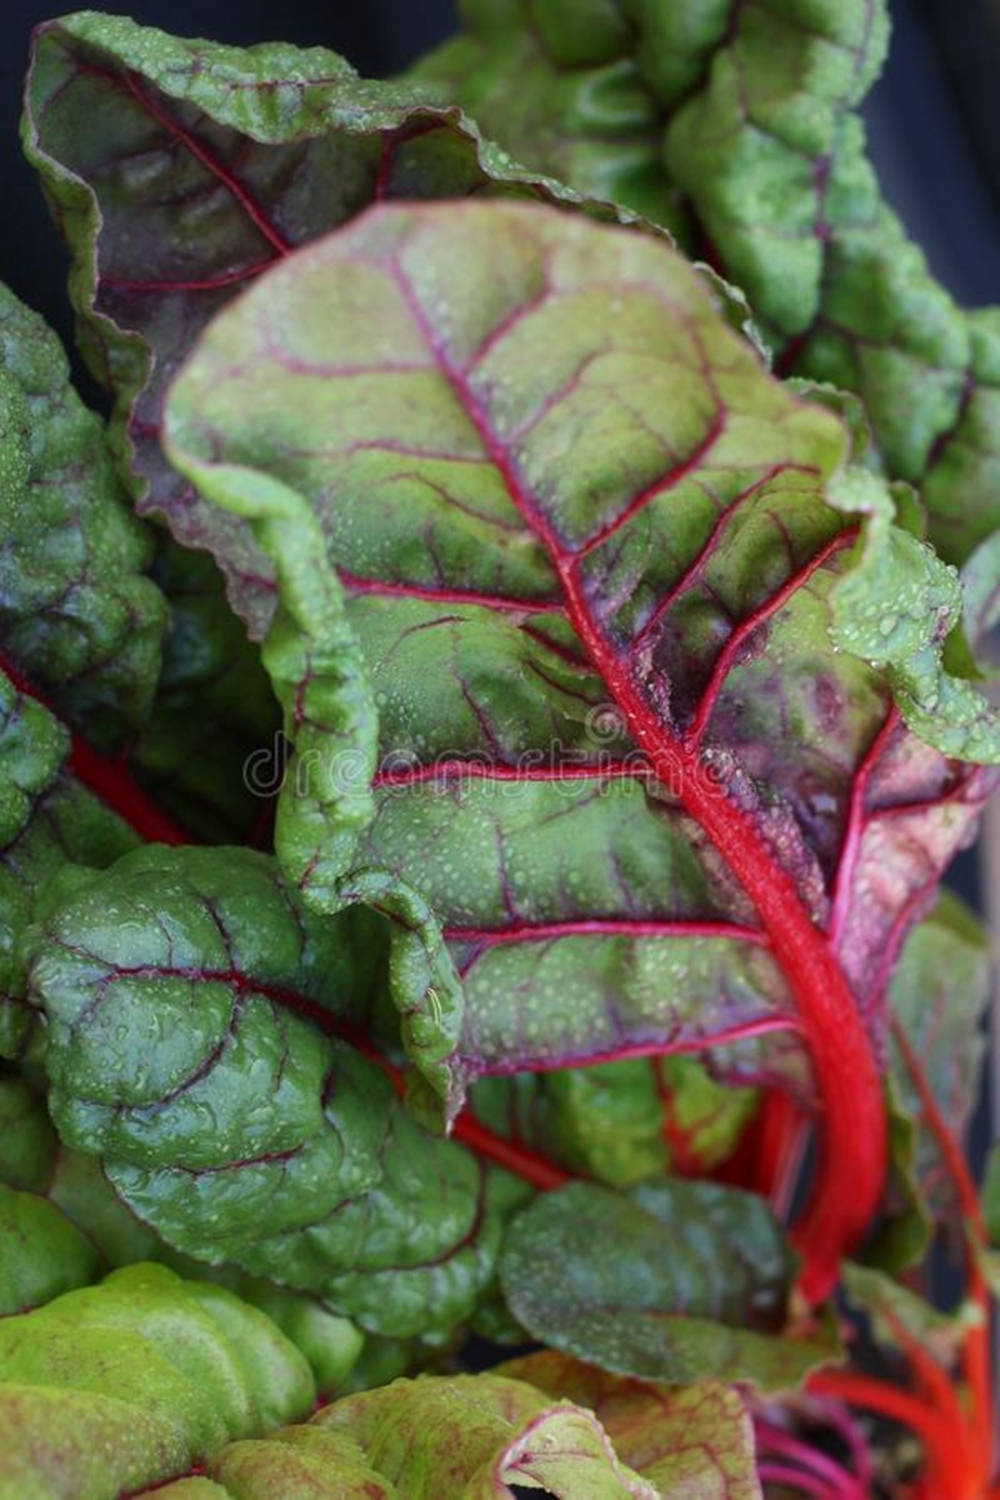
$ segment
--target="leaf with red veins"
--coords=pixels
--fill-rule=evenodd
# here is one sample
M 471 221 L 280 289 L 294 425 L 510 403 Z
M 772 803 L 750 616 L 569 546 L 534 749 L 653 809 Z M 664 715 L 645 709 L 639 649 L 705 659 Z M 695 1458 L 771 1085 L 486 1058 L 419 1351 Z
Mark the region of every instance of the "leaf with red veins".
M 455 107 L 436 107 L 410 86 L 361 80 L 345 60 L 324 49 L 265 43 L 248 49 L 172 37 L 125 18 L 85 12 L 42 25 L 36 33 L 26 98 L 25 144 L 74 259 L 70 280 L 83 356 L 115 400 L 114 439 L 141 513 L 162 515 L 181 543 L 213 551 L 228 575 L 231 596 L 257 636 L 263 634 L 274 609 L 272 564 L 240 521 L 209 510 L 166 463 L 158 444 L 165 384 L 213 315 L 269 265 L 291 250 L 343 223 L 373 201 L 388 198 L 440 198 L 493 191 L 577 202 L 574 192 L 518 168 L 506 154 L 491 146 Z
M 695 1381 L 684 1387 L 657 1386 L 607 1373 L 552 1349 L 504 1362 L 495 1372 L 524 1382 L 554 1398 L 570 1400 L 593 1411 L 608 1434 L 621 1458 L 665 1495 L 673 1493 L 700 1500 L 759 1500 L 761 1491 L 757 1476 L 753 1426 L 745 1402 L 737 1390 L 712 1380 Z
M 86 774 L 81 775 L 69 733 L 41 703 L 0 674 L 0 1056 L 13 1057 L 22 1050 L 31 1031 L 33 1016 L 26 1003 L 24 940 L 50 882 L 59 877 L 67 864 L 99 867 L 109 864 L 138 843 L 136 832 L 88 786 Z
M 199 1259 L 228 1264 L 315 1296 L 368 1331 L 394 1338 L 444 1336 L 471 1313 L 493 1274 L 504 1208 L 526 1191 L 453 1142 L 426 1133 L 397 1100 L 393 1084 L 372 1056 L 362 1028 L 382 960 L 384 934 L 360 911 L 326 917 L 307 911 L 269 857 L 244 849 L 145 846 L 53 901 L 32 939 L 29 1000 L 44 1013 L 49 1041 L 45 1058 L 52 1118 L 66 1146 L 100 1160 L 107 1178 L 126 1206 L 173 1248 Z
M 940 655 L 939 566 L 928 551 L 912 557 L 867 488 L 843 479 L 848 436 L 834 415 L 775 382 L 728 325 L 706 284 L 661 240 L 531 205 L 460 204 L 379 209 L 280 266 L 216 320 L 170 394 L 166 433 L 172 459 L 217 507 L 250 517 L 292 604 L 279 652 L 325 650 L 336 671 L 368 682 L 380 734 L 371 817 L 353 861 L 416 893 L 440 927 L 465 988 L 445 985 L 447 1019 L 434 1044 L 451 1038 L 452 1108 L 465 1079 L 487 1071 L 565 1065 L 798 1029 L 813 1064 L 817 1099 L 835 1141 L 806 1221 L 827 1265 L 858 1235 L 879 1194 L 884 1126 L 879 1081 L 857 1000 L 825 931 L 855 776 L 918 644 L 932 677 Z M 331 909 L 353 890 L 331 790 L 332 760 L 314 754 L 315 723 L 299 723 L 292 675 L 277 687 L 299 755 L 278 811 L 278 855 L 309 901 Z M 898 627 L 875 666 L 853 654 L 839 599 L 845 589 L 863 626 L 873 604 L 864 584 L 909 562 Z M 323 620 L 341 568 L 337 654 L 328 649 Z M 336 760 L 342 786 L 367 793 L 358 757 Z M 795 757 L 774 750 L 785 738 L 808 748 L 804 781 Z M 311 619 L 306 584 L 324 603 Z M 821 819 L 808 805 L 820 777 Z

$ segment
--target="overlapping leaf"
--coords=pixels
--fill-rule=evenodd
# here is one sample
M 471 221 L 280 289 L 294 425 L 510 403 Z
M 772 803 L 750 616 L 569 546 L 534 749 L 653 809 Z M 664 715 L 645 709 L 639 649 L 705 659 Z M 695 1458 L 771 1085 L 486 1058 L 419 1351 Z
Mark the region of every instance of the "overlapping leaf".
M 670 1171 L 702 1176 L 723 1161 L 734 1149 L 757 1103 L 757 1091 L 717 1083 L 699 1062 L 681 1055 L 541 1073 L 525 1073 L 481 1079 L 470 1091 L 470 1108 L 499 1135 L 538 1150 L 583 1176 L 615 1186 L 624 1186 Z
M 757 1384 L 765 1389 L 795 1386 L 812 1366 L 837 1356 L 837 1346 L 828 1329 L 805 1340 L 782 1336 L 793 1265 L 779 1227 L 760 1198 L 715 1184 L 666 1181 L 638 1186 L 624 1199 L 597 1185 L 575 1183 L 541 1196 L 513 1219 L 505 1241 L 501 1265 L 502 1285 L 513 1314 L 533 1336 L 557 1349 L 614 1372 L 682 1384 L 710 1376 Z M 574 1244 L 572 1256 L 559 1255 L 559 1246 Z
M 141 1261 L 160 1261 L 185 1277 L 212 1280 L 264 1311 L 309 1360 L 319 1390 L 329 1396 L 350 1381 L 365 1383 L 366 1370 L 384 1353 L 377 1338 L 366 1340 L 353 1324 L 332 1312 L 316 1299 L 228 1267 L 208 1266 L 176 1251 L 134 1215 L 116 1195 L 96 1158 L 69 1149 L 57 1138 L 38 1092 L 15 1073 L 0 1074 L 0 1199 L 10 1226 L 22 1225 L 26 1233 L 9 1232 L 0 1237 L 0 1316 L 42 1305 L 65 1290 L 89 1284 L 109 1270 Z
M 452 1106 L 468 1077 L 527 1066 L 552 1068 L 678 1046 L 735 1041 L 729 1076 L 802 1078 L 801 1051 L 778 1031 L 799 1024 L 810 1003 L 766 911 L 779 899 L 824 967 L 838 953 L 873 1026 L 879 1020 L 879 971 L 944 862 L 967 835 L 993 774 L 951 762 L 900 725 L 890 698 L 953 754 L 994 757 L 996 724 L 984 707 L 947 709 L 954 681 L 940 669 L 941 640 L 958 610 L 950 574 L 879 506 L 872 476 L 845 476 L 848 436 L 831 413 L 771 380 L 687 265 L 662 242 L 533 206 L 465 205 L 380 209 L 277 268 L 215 322 L 171 394 L 167 432 L 173 458 L 218 507 L 249 517 L 280 573 L 284 612 L 264 650 L 298 754 L 278 815 L 278 854 L 311 901 L 329 906 L 371 890 L 373 867 L 397 893 L 414 890 L 441 924 L 463 993 L 440 966 L 432 984 L 452 1031 Z M 914 709 L 914 660 L 937 663 L 928 701 Z M 879 597 L 886 567 L 902 590 L 896 607 Z M 842 1050 L 853 1019 L 845 992 L 835 1047 Z M 377 748 L 360 700 L 378 708 Z M 337 643 L 330 678 L 316 664 Z M 849 1072 L 867 1066 L 862 1040 Z M 755 1035 L 771 1030 L 763 1062 Z
M 432 107 L 411 86 L 362 81 L 346 61 L 327 50 L 270 43 L 247 49 L 175 38 L 122 17 L 86 12 L 43 25 L 37 34 L 26 99 L 25 142 L 74 256 L 70 286 L 87 363 L 115 396 L 115 435 L 141 511 L 162 513 L 181 542 L 214 551 L 228 574 L 231 593 L 259 635 L 273 609 L 271 564 L 240 523 L 207 512 L 164 462 L 158 439 L 164 384 L 211 317 L 265 266 L 383 197 L 436 198 L 493 192 L 573 199 L 574 193 L 517 168 L 505 153 L 487 144 L 454 107 Z
M 615 1445 L 620 1457 L 665 1495 L 684 1496 L 686 1500 L 757 1500 L 761 1492 L 756 1470 L 753 1428 L 744 1401 L 736 1390 L 714 1381 L 697 1381 L 683 1387 L 665 1387 L 614 1376 L 549 1349 L 503 1363 L 496 1373 L 525 1382 L 554 1398 L 568 1399 L 593 1411 Z
M 68 732 L 38 701 L 19 690 L 0 673 L 0 1055 L 12 1057 L 24 1046 L 32 1018 L 25 1004 L 25 964 L 22 944 L 45 887 L 71 862 L 98 867 L 108 864 L 138 843 L 134 832 L 77 779 L 68 760 L 72 746 Z
M 0 1321 L 0 1431 L 3 1457 L 0 1491 L 3 1500 L 72 1495 L 78 1500 L 108 1500 L 181 1473 L 231 1440 L 249 1437 L 308 1413 L 315 1392 L 306 1360 L 266 1317 L 219 1287 L 181 1280 L 164 1266 L 140 1265 L 114 1272 L 99 1285 L 65 1294 L 41 1309 Z
M 202 838 L 228 842 L 266 834 L 271 801 L 280 784 L 282 766 L 278 711 L 257 651 L 247 639 L 241 622 L 226 605 L 221 576 L 208 555 L 180 548 L 167 537 L 161 537 L 154 574 L 170 606 L 170 627 L 164 643 L 163 666 L 150 715 L 131 750 L 131 761 L 146 789 L 182 826 Z
M 973 913 L 952 893 L 942 893 L 930 915 L 911 931 L 902 949 L 889 987 L 889 1006 L 896 1026 L 889 1038 L 891 1065 L 897 1091 L 916 1124 L 916 1170 L 925 1202 L 936 1220 L 951 1221 L 958 1211 L 950 1174 L 942 1161 L 939 1142 L 927 1123 L 925 1107 L 907 1058 L 913 1058 L 942 1118 L 955 1140 L 962 1141 L 976 1103 L 986 1039 L 981 1029 L 993 989 L 993 964 L 987 935 Z
M 153 545 L 144 528 L 131 515 L 112 466 L 101 421 L 84 407 L 69 383 L 67 360 L 57 338 L 39 317 L 0 286 L 0 651 L 53 697 L 70 723 L 83 724 L 94 742 L 109 744 L 140 724 L 149 708 L 159 668 L 166 609 L 157 588 L 145 575 Z
M 335 920 L 310 916 L 267 858 L 245 850 L 166 849 L 151 846 L 126 857 L 54 908 L 37 937 L 31 972 L 31 1000 L 43 1010 L 49 1031 L 46 1060 L 53 1120 L 68 1146 L 98 1157 L 122 1200 L 172 1246 L 200 1259 L 224 1261 L 316 1296 L 374 1333 L 442 1338 L 471 1311 L 493 1273 L 504 1206 L 518 1193 L 459 1146 L 426 1134 L 396 1099 L 392 1084 L 373 1061 L 316 1024 L 364 1020 L 382 959 L 381 931 L 366 913 L 348 913 Z
M 585 9 L 549 3 L 465 0 L 463 35 L 423 61 L 415 73 L 470 109 L 483 127 L 527 163 L 672 226 L 692 253 L 705 255 L 745 291 L 786 373 L 802 373 L 860 393 L 890 472 L 920 485 L 937 547 L 959 562 L 1000 523 L 996 499 L 1000 441 L 1000 344 L 996 309 L 965 316 L 932 277 L 922 255 L 884 202 L 865 150 L 864 129 L 855 110 L 880 69 L 889 32 L 886 0 L 824 0 L 805 8 L 793 0 L 746 6 L 734 0 L 596 0 Z

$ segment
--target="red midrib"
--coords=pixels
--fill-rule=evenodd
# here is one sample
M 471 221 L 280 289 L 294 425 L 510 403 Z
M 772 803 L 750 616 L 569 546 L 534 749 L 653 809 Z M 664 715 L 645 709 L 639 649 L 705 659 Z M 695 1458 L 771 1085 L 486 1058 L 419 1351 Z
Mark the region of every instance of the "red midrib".
M 808 1203 L 793 1233 L 805 1261 L 799 1285 L 811 1303 L 825 1298 L 836 1282 L 840 1260 L 860 1241 L 877 1207 L 886 1168 L 886 1142 L 880 1078 L 853 994 L 826 938 L 804 909 L 793 881 L 775 859 L 748 817 L 733 805 L 704 764 L 697 748 L 685 746 L 659 719 L 634 681 L 630 666 L 593 618 L 577 565 L 523 483 L 505 446 L 500 442 L 464 371 L 452 363 L 400 265 L 394 266 L 395 278 L 431 353 L 476 430 L 518 513 L 544 546 L 562 586 L 570 620 L 596 670 L 607 685 L 636 743 L 645 753 L 659 779 L 676 790 L 678 800 L 703 829 L 753 903 L 795 999 L 804 1039 L 811 1055 L 824 1122 L 819 1165 Z

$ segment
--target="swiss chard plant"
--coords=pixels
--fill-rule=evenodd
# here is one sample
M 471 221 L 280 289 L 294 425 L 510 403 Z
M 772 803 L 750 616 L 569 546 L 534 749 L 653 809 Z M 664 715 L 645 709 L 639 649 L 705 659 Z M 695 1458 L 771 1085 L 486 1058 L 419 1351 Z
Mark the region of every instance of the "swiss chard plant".
M 887 45 L 884 0 L 468 0 L 459 36 L 395 83 L 365 81 L 332 52 L 183 40 L 89 11 L 38 28 L 26 83 L 23 140 L 67 247 L 80 353 L 110 399 L 107 424 L 82 404 L 55 336 L 7 290 L 0 300 L 0 1500 L 503 1496 L 525 1487 L 563 1497 L 978 1497 L 997 1494 L 989 1290 L 1000 1286 L 1000 1163 L 978 1193 L 961 1147 L 978 1080 L 992 963 L 977 918 L 939 883 L 1000 777 L 1000 718 L 990 705 L 988 637 L 1000 610 L 1000 322 L 955 308 L 880 197 L 856 111 Z M 962 1291 L 946 1305 L 931 1295 L 931 1257 L 959 1267 Z

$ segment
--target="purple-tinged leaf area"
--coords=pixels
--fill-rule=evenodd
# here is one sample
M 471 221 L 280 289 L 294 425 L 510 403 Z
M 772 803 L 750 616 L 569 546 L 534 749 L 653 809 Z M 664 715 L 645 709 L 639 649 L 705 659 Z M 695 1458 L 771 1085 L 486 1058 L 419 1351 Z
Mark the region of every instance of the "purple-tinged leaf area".
M 915 1169 L 923 1200 L 935 1221 L 950 1223 L 960 1211 L 951 1177 L 934 1133 L 928 1125 L 907 1057 L 916 1059 L 942 1118 L 956 1140 L 963 1140 L 976 1104 L 986 1041 L 983 1026 L 993 992 L 994 968 L 988 936 L 972 911 L 952 892 L 943 892 L 929 915 L 910 932 L 899 956 L 887 994 L 893 1025 L 888 1039 L 890 1067 L 897 1095 L 916 1124 Z
M 42 319 L 0 286 L 0 606 L 0 651 L 47 691 L 69 722 L 85 728 L 95 744 L 116 743 L 139 726 L 148 712 L 157 678 L 167 610 L 158 589 L 145 574 L 152 556 L 152 539 L 132 515 L 114 470 L 102 422 L 84 406 L 70 384 L 66 357 L 58 340 Z
M 166 432 L 171 457 L 217 507 L 249 517 L 280 572 L 290 611 L 264 649 L 297 751 L 278 810 L 277 853 L 310 902 L 331 907 L 343 900 L 344 833 L 335 797 L 352 798 L 349 827 L 361 822 L 368 745 L 319 735 L 302 693 L 319 704 L 324 682 L 310 673 L 296 692 L 293 660 L 328 648 L 330 597 L 339 577 L 346 608 L 336 619 L 336 694 L 352 672 L 351 702 L 370 687 L 379 730 L 373 816 L 353 859 L 418 893 L 441 925 L 464 988 L 464 1010 L 449 984 L 446 1010 L 455 1031 L 452 1098 L 476 1075 L 735 1042 L 750 1052 L 744 1078 L 787 1073 L 795 1020 L 787 976 L 753 910 L 759 902 L 706 831 L 713 808 L 693 812 L 687 778 L 700 779 L 716 813 L 750 826 L 815 923 L 857 924 L 850 959 L 859 974 L 909 920 L 909 904 L 928 876 L 894 853 L 883 904 L 856 913 L 849 875 L 888 819 L 870 761 L 897 694 L 904 714 L 954 755 L 996 757 L 996 722 L 940 665 L 942 638 L 961 607 L 953 575 L 892 518 L 892 498 L 874 477 L 847 470 L 848 434 L 832 413 L 777 383 L 728 325 L 707 285 L 661 240 L 532 205 L 457 204 L 377 210 L 276 268 L 216 320 L 171 392 Z M 946 781 L 972 776 L 899 728 L 892 749 L 907 770 L 934 869 L 964 840 L 985 785 L 971 780 L 965 819 L 934 806 Z
M 24 141 L 73 257 L 70 285 L 84 357 L 115 398 L 113 437 L 141 513 L 163 515 L 180 542 L 214 552 L 227 574 L 232 597 L 258 637 L 274 612 L 272 563 L 240 521 L 209 510 L 166 464 L 158 443 L 165 384 L 213 315 L 266 267 L 294 248 L 343 223 L 372 201 L 388 198 L 442 198 L 494 192 L 579 202 L 575 192 L 519 168 L 505 153 L 485 141 L 456 107 L 431 105 L 410 85 L 361 80 L 345 60 L 322 48 L 304 50 L 276 42 L 246 49 L 172 37 L 122 17 L 85 12 L 44 24 L 36 34 L 26 98 Z
M 13 1057 L 23 1049 L 32 1028 L 32 1013 L 26 1004 L 25 939 L 50 881 L 62 877 L 67 865 L 105 866 L 134 847 L 138 839 L 128 826 L 76 780 L 68 763 L 71 740 L 65 728 L 37 700 L 22 693 L 0 672 L 0 1056 Z
M 997 481 L 1000 447 L 1000 342 L 995 308 L 965 315 L 934 280 L 923 256 L 886 205 L 868 156 L 858 107 L 881 68 L 888 36 L 887 0 L 821 0 L 805 9 L 794 0 L 745 5 L 736 0 L 618 0 L 592 5 L 593 24 L 583 24 L 577 8 L 465 0 L 462 35 L 421 61 L 411 75 L 429 83 L 439 99 L 458 99 L 490 134 L 528 164 L 673 228 L 688 251 L 705 257 L 746 293 L 783 374 L 801 374 L 855 391 L 863 398 L 887 471 L 919 485 L 938 551 L 958 564 L 999 525 Z
M 761 1490 L 757 1475 L 753 1426 L 745 1402 L 736 1390 L 713 1380 L 696 1381 L 682 1387 L 654 1385 L 613 1375 L 550 1349 L 502 1363 L 496 1373 L 524 1382 L 554 1398 L 568 1400 L 592 1410 L 614 1444 L 620 1458 L 656 1488 L 658 1494 L 682 1496 L 687 1500 L 759 1500 Z
M 380 1066 L 333 1033 L 364 1018 L 383 956 L 383 930 L 363 911 L 330 918 L 307 913 L 268 857 L 237 849 L 147 848 L 128 856 L 55 907 L 36 935 L 31 972 L 31 1002 L 43 1012 L 48 1034 L 46 1061 L 52 1117 L 67 1146 L 101 1159 L 106 1177 L 131 1210 L 176 1249 L 203 1260 L 224 1262 L 314 1295 L 370 1332 L 398 1338 L 443 1336 L 470 1313 L 493 1274 L 503 1216 L 525 1191 L 457 1145 L 426 1133 L 405 1110 Z
M 148 719 L 130 750 L 131 765 L 148 793 L 178 824 L 207 841 L 266 844 L 270 831 L 269 814 L 282 772 L 279 711 L 257 649 L 247 639 L 243 625 L 226 603 L 223 578 L 208 555 L 180 548 L 168 535 L 161 535 L 152 573 L 170 605 L 170 624 L 164 643 L 162 669 Z
M 758 1091 L 717 1082 L 697 1058 L 669 1055 L 539 1073 L 519 1073 L 482 1079 L 470 1088 L 469 1108 L 499 1136 L 544 1154 L 576 1174 L 619 1188 L 671 1171 L 689 1175 L 705 1174 L 728 1157 L 734 1150 L 757 1105 Z
M 228 1442 L 256 1435 L 308 1413 L 316 1393 L 306 1360 L 264 1315 L 216 1285 L 183 1280 L 161 1265 L 136 1265 L 114 1272 L 97 1286 L 69 1292 L 40 1309 L 0 1321 L 0 1429 L 3 1457 L 0 1490 L 4 1500 L 30 1496 L 106 1500 L 181 1474 Z
M 806 1338 L 783 1333 L 794 1262 L 780 1227 L 761 1198 L 718 1184 L 669 1180 L 639 1185 L 623 1197 L 595 1184 L 574 1183 L 538 1197 L 510 1222 L 501 1259 L 501 1284 L 512 1313 L 531 1335 L 555 1349 L 615 1373 L 680 1384 L 712 1377 L 776 1390 L 797 1385 L 815 1365 L 838 1358 L 838 1343 L 829 1325 L 820 1325 Z

